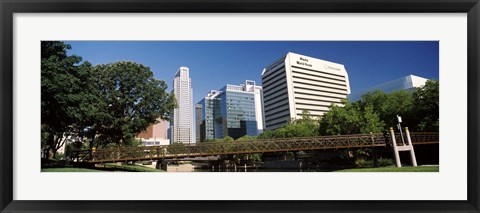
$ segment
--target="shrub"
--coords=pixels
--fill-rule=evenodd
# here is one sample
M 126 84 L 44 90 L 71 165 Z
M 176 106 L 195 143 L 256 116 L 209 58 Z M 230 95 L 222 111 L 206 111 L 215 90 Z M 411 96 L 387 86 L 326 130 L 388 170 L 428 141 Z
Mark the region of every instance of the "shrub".
M 392 159 L 385 158 L 382 158 L 378 159 L 377 163 L 378 167 L 384 167 L 393 166 L 394 164 L 394 160 Z
M 358 167 L 362 168 L 369 167 L 373 167 L 373 160 L 357 159 L 355 162 L 355 166 Z

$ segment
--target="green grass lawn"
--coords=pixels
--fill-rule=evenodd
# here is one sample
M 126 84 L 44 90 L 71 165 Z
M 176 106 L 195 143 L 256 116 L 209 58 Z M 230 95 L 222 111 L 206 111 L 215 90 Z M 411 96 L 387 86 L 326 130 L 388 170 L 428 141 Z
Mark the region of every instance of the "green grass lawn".
M 140 165 L 119 165 L 112 163 L 106 163 L 108 164 L 101 165 L 96 167 L 96 169 L 78 168 L 74 168 L 70 167 L 66 168 L 47 168 L 41 169 L 41 172 L 163 172 L 160 170 Z
M 399 167 L 401 168 L 395 167 L 390 167 L 370 168 L 357 168 L 340 170 L 334 171 L 337 172 L 439 172 L 439 166 L 421 166 L 417 167 L 408 166 L 404 167 Z
M 41 172 L 102 172 L 102 170 L 89 169 L 81 168 L 44 168 L 46 169 L 41 169 Z
M 134 172 L 162 172 L 162 170 L 160 170 L 144 166 L 140 165 L 120 165 L 113 163 L 107 163 L 100 166 L 98 167 L 101 168 L 103 167 L 101 166 L 105 166 L 105 168 L 110 169 L 114 169 L 119 171 Z

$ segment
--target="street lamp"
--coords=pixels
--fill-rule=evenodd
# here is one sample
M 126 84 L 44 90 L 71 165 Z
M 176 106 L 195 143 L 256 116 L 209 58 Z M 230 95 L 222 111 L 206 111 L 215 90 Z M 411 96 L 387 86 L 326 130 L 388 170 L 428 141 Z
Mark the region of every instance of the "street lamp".
M 406 145 L 404 139 L 401 126 L 402 120 L 401 116 L 396 115 L 397 117 L 398 122 L 397 127 L 398 128 L 400 132 L 403 145 L 404 146 Z

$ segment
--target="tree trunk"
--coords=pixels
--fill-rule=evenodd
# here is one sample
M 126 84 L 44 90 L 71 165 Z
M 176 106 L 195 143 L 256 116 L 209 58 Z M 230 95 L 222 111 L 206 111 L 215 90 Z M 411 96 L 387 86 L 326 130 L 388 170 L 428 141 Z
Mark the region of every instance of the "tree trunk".
M 50 133 L 49 134 L 47 141 L 48 150 L 48 154 L 45 156 L 47 160 L 50 159 L 53 153 L 52 153 L 55 148 L 55 141 L 54 134 Z
M 96 132 L 98 131 L 94 130 L 93 130 L 90 136 L 91 138 L 89 145 L 89 149 L 90 159 L 93 159 L 93 152 L 92 154 L 93 150 L 95 141 Z

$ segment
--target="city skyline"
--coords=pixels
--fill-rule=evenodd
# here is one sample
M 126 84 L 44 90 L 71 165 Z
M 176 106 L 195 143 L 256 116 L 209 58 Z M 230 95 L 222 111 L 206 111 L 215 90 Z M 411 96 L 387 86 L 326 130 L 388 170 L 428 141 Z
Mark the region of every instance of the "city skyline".
M 183 66 L 189 67 L 192 80 L 193 96 L 193 103 L 198 103 L 210 91 L 221 87 L 227 84 L 238 84 L 247 79 L 261 84 L 261 71 L 270 63 L 282 57 L 291 52 L 343 64 L 349 73 L 351 92 L 361 91 L 384 82 L 412 74 L 431 79 L 439 79 L 439 62 L 438 41 L 127 41 L 66 41 L 73 47 L 68 53 L 81 56 L 84 60 L 94 64 L 110 63 L 121 60 L 138 62 L 150 67 L 154 73 L 155 78 L 166 81 L 169 90 L 173 89 L 171 82 L 178 67 Z
M 123 162 L 144 171 L 221 171 L 220 167 L 237 172 L 239 164 L 247 172 L 247 166 L 255 172 L 272 169 L 314 170 L 351 168 L 402 167 L 399 151 L 410 151 L 411 166 L 438 164 L 439 122 L 439 104 L 438 57 L 438 42 L 373 42 L 387 49 L 376 48 L 359 50 L 330 48 L 331 54 L 347 52 L 354 55 L 346 59 L 361 61 L 362 68 L 348 65 L 355 63 L 329 59 L 308 53 L 309 48 L 294 50 L 304 44 L 319 45 L 325 42 L 184 42 L 190 48 L 165 49 L 169 54 L 164 55 L 130 49 L 130 59 L 117 59 L 113 62 L 104 61 L 100 63 L 74 56 L 69 45 L 59 41 L 44 41 L 42 45 L 42 119 L 42 135 L 42 169 L 49 167 L 49 159 L 63 160 L 66 164 L 88 163 L 93 169 L 98 163 Z M 351 69 L 363 70 L 356 80 L 368 88 L 379 79 L 383 80 L 377 87 L 382 91 L 366 95 L 362 101 L 351 104 L 345 101 L 354 90 L 351 85 L 354 78 Z M 157 77 L 170 72 L 161 72 L 135 57 L 171 64 L 178 63 L 176 56 L 192 62 L 178 66 L 170 88 L 166 88 L 170 77 Z M 379 157 L 368 152 L 343 158 L 340 149 L 352 150 L 365 148 L 393 149 L 395 159 L 385 152 Z M 285 54 L 264 64 L 267 56 L 272 58 L 279 52 L 264 47 L 275 43 L 288 50 Z M 198 82 L 200 93 L 211 91 L 193 107 L 193 82 Z M 211 72 L 198 73 L 196 79 L 190 75 L 190 64 L 202 71 L 195 63 L 203 63 Z M 417 163 L 413 144 L 434 144 L 427 150 L 417 149 L 424 159 Z M 170 129 L 166 131 L 151 125 L 160 119 L 169 119 Z M 391 77 L 405 73 L 384 70 L 407 70 L 407 77 L 391 81 Z M 168 135 L 170 146 L 162 146 L 162 141 L 155 138 Z M 261 85 L 256 85 L 257 68 L 261 67 Z M 116 55 L 111 49 L 101 52 L 102 56 Z M 405 137 L 402 132 L 400 115 L 404 117 Z M 365 43 L 359 42 L 345 43 L 349 47 Z M 385 132 L 390 129 L 390 141 L 385 140 Z M 239 80 L 238 76 L 245 76 L 240 84 L 231 83 Z M 219 82 L 227 84 L 219 89 L 214 85 Z M 401 140 L 394 129 L 395 124 L 400 131 Z M 249 54 L 250 58 L 240 57 L 242 53 Z M 60 146 L 66 146 L 65 151 L 59 152 Z M 142 147 L 134 136 L 142 139 Z M 212 46 L 198 48 L 206 43 Z M 412 137 L 407 127 L 411 127 Z M 423 70 L 431 70 L 419 74 Z M 403 90 L 397 93 L 389 92 Z

